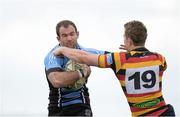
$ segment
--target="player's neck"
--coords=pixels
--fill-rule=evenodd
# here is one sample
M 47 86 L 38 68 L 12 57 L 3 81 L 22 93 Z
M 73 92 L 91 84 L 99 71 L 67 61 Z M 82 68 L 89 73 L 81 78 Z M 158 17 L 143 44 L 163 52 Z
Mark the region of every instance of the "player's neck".
M 144 46 L 132 46 L 130 50 L 128 51 L 136 50 L 134 49 L 140 48 L 144 48 Z

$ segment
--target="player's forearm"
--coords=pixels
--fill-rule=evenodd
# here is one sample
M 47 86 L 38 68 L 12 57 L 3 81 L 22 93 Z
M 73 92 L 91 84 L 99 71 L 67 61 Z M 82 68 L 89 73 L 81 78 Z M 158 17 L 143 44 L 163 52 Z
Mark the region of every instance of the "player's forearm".
M 80 63 L 86 64 L 92 66 L 98 66 L 98 59 L 99 55 L 95 54 L 92 54 L 85 51 L 76 49 L 64 48 L 63 54 L 72 60 L 77 62 Z
M 88 52 L 76 49 L 73 49 L 65 47 L 59 47 L 61 48 L 57 48 L 54 52 L 55 55 L 57 56 L 62 54 L 72 60 L 76 62 L 85 64 L 93 66 L 98 66 L 98 57 L 99 55 L 88 53 Z
M 65 47 L 59 47 L 61 48 L 57 48 L 54 53 L 55 55 L 59 55 L 62 54 L 72 60 L 79 63 L 84 63 L 84 58 L 89 54 L 86 52 L 81 50 L 73 49 Z
M 80 77 L 79 78 L 79 74 L 76 70 L 75 72 L 51 72 L 48 76 L 49 81 L 50 81 L 55 88 L 67 87 L 68 86 L 75 83 Z

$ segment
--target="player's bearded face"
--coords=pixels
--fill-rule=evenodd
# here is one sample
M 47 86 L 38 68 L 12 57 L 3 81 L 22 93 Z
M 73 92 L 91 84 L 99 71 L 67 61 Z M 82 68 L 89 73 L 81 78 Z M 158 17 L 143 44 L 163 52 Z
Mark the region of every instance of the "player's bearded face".
M 65 47 L 75 48 L 77 43 L 77 38 L 78 40 L 79 33 L 75 31 L 74 27 L 70 25 L 71 26 L 66 27 L 68 28 L 62 27 L 61 26 L 59 30 L 60 34 L 60 37 L 58 37 L 59 43 L 60 41 L 61 46 L 67 46 Z

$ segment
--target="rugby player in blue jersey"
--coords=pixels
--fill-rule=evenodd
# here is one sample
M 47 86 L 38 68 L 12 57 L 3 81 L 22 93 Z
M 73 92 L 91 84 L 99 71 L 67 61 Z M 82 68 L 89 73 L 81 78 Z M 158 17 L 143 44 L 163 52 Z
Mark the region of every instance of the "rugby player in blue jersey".
M 85 65 L 81 65 L 82 68 L 79 69 L 75 71 L 68 71 L 67 68 L 67 63 L 69 63 L 69 59 L 68 58 L 64 56 L 58 57 L 54 56 L 53 51 L 57 48 L 61 46 L 78 49 L 84 50 L 92 53 L 99 54 L 104 54 L 104 51 L 98 51 L 94 49 L 84 48 L 77 43 L 77 40 L 79 36 L 79 33 L 75 24 L 71 21 L 67 20 L 62 20 L 64 21 L 59 22 L 56 27 L 57 39 L 59 43 L 52 49 L 50 51 L 47 55 L 44 60 L 45 68 L 46 75 L 49 86 L 49 96 L 48 115 L 51 116 L 92 116 L 92 111 L 91 109 L 89 96 L 88 89 L 86 86 L 88 76 L 89 76 L 91 71 L 89 66 Z M 79 79 L 83 79 L 84 77 L 86 82 L 80 87 L 78 88 L 73 88 L 69 87 L 76 83 Z

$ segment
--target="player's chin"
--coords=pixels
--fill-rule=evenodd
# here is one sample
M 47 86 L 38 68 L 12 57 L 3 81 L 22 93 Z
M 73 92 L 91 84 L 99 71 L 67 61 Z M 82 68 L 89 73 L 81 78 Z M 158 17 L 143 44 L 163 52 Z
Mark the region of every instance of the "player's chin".
M 76 47 L 75 44 L 67 44 L 66 47 L 71 48 L 75 48 Z

